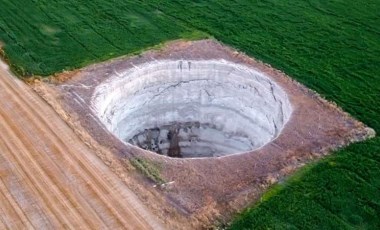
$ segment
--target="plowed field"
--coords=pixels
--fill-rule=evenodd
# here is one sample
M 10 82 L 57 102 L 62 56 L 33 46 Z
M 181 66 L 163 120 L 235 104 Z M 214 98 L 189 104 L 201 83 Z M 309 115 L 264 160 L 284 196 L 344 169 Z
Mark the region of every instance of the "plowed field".
M 97 229 L 102 228 L 117 229 L 121 228 L 134 229 L 159 229 L 160 227 L 140 203 L 133 193 L 120 181 L 118 177 L 79 140 L 72 131 L 45 102 L 36 95 L 22 82 L 14 78 L 4 70 L 0 68 L 0 201 L 0 229 L 80 229 Z

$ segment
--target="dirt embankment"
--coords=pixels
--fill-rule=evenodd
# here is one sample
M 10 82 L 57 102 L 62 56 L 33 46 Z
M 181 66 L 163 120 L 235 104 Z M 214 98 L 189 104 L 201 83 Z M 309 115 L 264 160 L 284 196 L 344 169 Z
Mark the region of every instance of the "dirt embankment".
M 177 41 L 169 43 L 160 50 L 149 51 L 137 56 L 120 58 L 90 66 L 74 72 L 64 73 L 34 87 L 48 101 L 62 110 L 62 114 L 75 130 L 85 134 L 96 145 L 111 150 L 110 155 L 122 162 L 137 161 L 148 170 L 154 167 L 160 181 L 170 182 L 167 187 L 153 186 L 154 182 L 149 183 L 147 179 L 140 175 L 131 175 L 129 168 L 124 170 L 132 181 L 128 184 L 155 213 L 172 226 L 199 228 L 212 224 L 218 219 L 224 222 L 229 220 L 233 214 L 245 207 L 260 196 L 270 185 L 282 179 L 306 163 L 324 156 L 333 150 L 357 141 L 363 140 L 374 135 L 374 131 L 353 118 L 332 103 L 323 99 L 317 94 L 279 71 L 244 54 L 212 40 L 193 41 Z M 112 135 L 100 121 L 91 105 L 95 88 L 115 76 L 122 76 L 127 71 L 145 63 L 165 60 L 222 60 L 244 65 L 266 75 L 283 89 L 289 98 L 293 111 L 289 120 L 277 138 L 259 149 L 241 154 L 219 157 L 199 159 L 174 159 L 152 153 L 124 143 L 114 135 Z M 120 169 L 119 175 L 124 172 Z

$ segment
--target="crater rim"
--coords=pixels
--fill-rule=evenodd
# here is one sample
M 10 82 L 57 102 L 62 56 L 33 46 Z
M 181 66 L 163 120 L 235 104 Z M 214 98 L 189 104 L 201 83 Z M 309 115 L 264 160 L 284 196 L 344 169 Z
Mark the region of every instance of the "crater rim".
M 170 84 L 185 82 L 185 80 L 205 81 L 220 84 L 213 85 L 195 84 L 188 92 L 191 97 L 193 90 L 196 86 L 206 86 L 212 89 L 215 89 L 219 96 L 223 95 L 218 88 L 226 86 L 227 96 L 234 96 L 227 108 L 236 102 L 245 102 L 244 96 L 253 94 L 253 90 L 256 81 L 256 88 L 260 88 L 258 91 L 264 94 L 263 106 L 270 108 L 271 102 L 279 102 L 275 115 L 282 113 L 279 123 L 273 122 L 278 130 L 265 137 L 266 139 L 251 148 L 239 149 L 221 154 L 215 154 L 216 150 L 210 155 L 206 155 L 198 153 L 198 155 L 184 154 L 184 158 L 192 159 L 197 158 L 205 159 L 243 154 L 257 150 L 270 143 L 278 137 L 290 118 L 292 113 L 292 108 L 286 92 L 273 80 L 263 73 L 252 67 L 224 60 L 225 59 L 218 60 L 214 59 L 208 60 L 164 60 L 148 62 L 127 68 L 121 73 L 116 72 L 110 77 L 95 88 L 91 101 L 91 105 L 92 109 L 109 132 L 110 132 L 126 144 L 131 144 L 125 139 L 130 137 L 130 135 L 120 134 L 119 124 L 123 127 L 129 123 L 119 123 L 128 118 L 122 115 L 120 119 L 114 117 L 116 108 L 125 106 L 117 106 L 118 101 L 129 101 L 125 105 L 131 107 L 130 103 L 134 104 L 138 106 L 139 99 L 144 99 L 144 97 L 137 92 L 147 87 L 156 90 L 161 87 L 155 83 L 160 83 L 161 79 L 169 80 Z M 216 107 L 222 104 L 202 104 L 200 100 L 204 99 L 204 94 L 200 93 L 200 97 L 184 98 L 185 105 L 198 100 L 198 106 L 210 105 Z M 252 90 L 237 96 L 236 97 L 228 86 L 234 87 L 239 85 L 240 82 L 240 86 L 245 86 Z M 170 119 L 165 121 L 162 125 L 145 125 L 143 129 L 153 129 L 168 125 Z M 251 132 L 249 136 L 244 130 L 256 127 L 242 125 L 244 129 L 240 128 L 239 131 L 243 130 L 243 136 L 247 134 L 250 140 L 254 135 Z M 239 115 L 242 120 L 246 120 L 253 117 L 244 112 Z M 197 122 L 196 119 L 185 119 L 178 123 Z M 147 151 L 154 154 L 158 154 L 156 152 L 142 148 L 141 146 L 132 144 L 133 146 Z M 252 111 L 257 114 L 264 113 L 256 108 Z M 128 133 L 135 133 L 142 128 L 137 128 L 133 125 L 136 131 L 131 131 Z M 145 97 L 145 104 L 149 102 L 150 97 Z M 160 105 L 164 106 L 162 98 L 167 100 L 167 97 L 162 97 Z M 237 129 L 226 129 L 230 132 L 236 132 Z M 275 117 L 268 113 L 263 116 Z M 198 70 L 198 75 L 190 73 Z M 178 90 L 173 92 L 173 94 L 178 96 Z M 256 120 L 260 121 L 260 116 L 256 116 Z M 222 129 L 218 130 L 223 133 L 227 130 Z M 233 74 L 226 75 L 231 70 Z M 137 99 L 132 96 L 137 93 Z M 173 157 L 166 154 L 161 156 Z M 271 92 L 274 99 L 270 99 Z M 154 105 L 151 110 L 157 109 Z M 170 120 L 177 122 L 176 118 Z M 203 110 L 197 113 L 203 114 Z M 164 80 L 163 84 L 169 83 Z M 148 90 L 144 93 L 151 93 Z M 159 99 L 153 102 L 160 102 Z M 243 103 L 243 108 L 247 106 Z M 207 123 L 198 121 L 202 124 Z M 241 82 L 237 80 L 246 80 Z M 252 97 L 256 99 L 261 97 Z M 255 114 L 250 111 L 249 114 Z M 255 129 L 260 130 L 257 126 Z M 116 117 L 120 117 L 119 113 Z

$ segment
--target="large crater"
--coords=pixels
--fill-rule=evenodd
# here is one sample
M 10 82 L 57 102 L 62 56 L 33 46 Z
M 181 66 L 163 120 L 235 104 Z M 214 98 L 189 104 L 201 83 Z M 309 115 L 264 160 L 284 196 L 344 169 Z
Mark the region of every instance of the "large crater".
M 222 60 L 207 60 L 203 61 L 185 60 L 175 61 L 168 60 L 146 63 L 129 69 L 122 73 L 115 74 L 96 88 L 92 100 L 92 108 L 106 127 L 111 132 L 123 141 L 160 154 L 175 157 L 191 158 L 196 157 L 213 157 L 245 152 L 259 148 L 266 144 L 278 136 L 291 114 L 292 109 L 286 94 L 281 88 L 268 77 L 252 68 Z

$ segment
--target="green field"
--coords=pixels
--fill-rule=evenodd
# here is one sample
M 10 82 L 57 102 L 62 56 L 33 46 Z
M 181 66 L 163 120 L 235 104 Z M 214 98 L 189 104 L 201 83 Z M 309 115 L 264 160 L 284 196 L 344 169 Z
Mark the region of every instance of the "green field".
M 132 53 L 157 44 L 164 41 L 181 37 L 196 38 L 203 35 L 194 30 L 184 26 L 180 22 L 176 22 L 161 12 L 143 2 L 130 1 L 78 0 L 59 1 L 37 0 L 21 0 L 15 1 L 1 0 L 0 11 L 0 39 L 6 44 L 5 48 L 6 58 L 11 60 L 12 68 L 21 75 L 47 75 L 57 72 L 85 66 L 91 63 L 102 61 L 110 58 Z
M 79 1 L 16 1 L 1 0 L 0 15 L 0 39 L 6 44 L 5 49 L 6 56 L 19 74 L 28 75 L 32 74 L 47 75 L 67 69 L 76 68 L 113 57 L 138 51 L 170 39 L 183 38 L 196 38 L 209 34 L 219 40 L 276 67 L 339 105 L 345 110 L 380 133 L 380 0 L 357 1 L 324 0 L 296 0 L 292 1 L 274 0 L 255 1 L 251 0 L 176 1 L 172 0 L 128 1 L 83 0 Z M 237 217 L 231 225 L 232 229 L 380 229 L 380 137 L 350 146 L 317 163 L 309 166 L 293 177 L 269 191 L 260 202 Z

